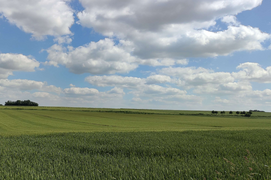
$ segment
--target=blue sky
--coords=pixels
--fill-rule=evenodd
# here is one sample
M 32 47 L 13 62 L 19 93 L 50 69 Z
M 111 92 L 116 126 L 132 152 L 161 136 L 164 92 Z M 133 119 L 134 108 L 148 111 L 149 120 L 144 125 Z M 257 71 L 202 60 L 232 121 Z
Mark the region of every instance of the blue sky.
M 242 110 L 257 109 L 270 111 L 271 105 L 271 67 L 270 63 L 271 51 L 271 11 L 271 2 L 267 0 L 131 0 L 124 1 L 109 0 L 0 0 L 0 103 L 10 100 L 25 99 L 30 99 L 44 106 L 104 107 L 117 108 L 183 109 L 188 110 Z

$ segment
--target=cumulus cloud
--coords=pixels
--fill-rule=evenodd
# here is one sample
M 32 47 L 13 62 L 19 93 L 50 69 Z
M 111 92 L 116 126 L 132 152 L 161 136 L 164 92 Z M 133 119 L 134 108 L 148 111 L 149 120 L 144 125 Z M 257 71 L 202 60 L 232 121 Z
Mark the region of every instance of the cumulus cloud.
M 38 61 L 31 57 L 20 54 L 13 54 L 8 53 L 4 54 L 0 54 L 0 79 L 7 78 L 8 76 L 14 74 L 11 72 L 16 71 L 20 71 L 31 72 L 35 71 L 35 69 L 39 67 L 40 63 Z
M 60 37 L 56 37 L 54 40 L 54 42 L 58 42 L 58 44 L 69 44 L 73 41 L 72 40 L 70 36 L 58 36 Z
M 243 11 L 253 9 L 261 4 L 263 0 L 210 0 L 206 1 L 198 0 L 193 0 L 189 1 L 183 0 L 173 0 L 163 1 L 157 0 L 153 1 L 147 0 L 130 0 L 126 1 L 110 0 L 96 0 L 90 1 L 84 0 L 80 0 L 85 10 L 77 14 L 80 21 L 81 25 L 92 28 L 96 31 L 106 36 L 112 36 L 129 41 L 133 46 L 133 54 L 143 60 L 141 64 L 152 65 L 165 65 L 170 66 L 177 62 L 178 59 L 193 57 L 213 57 L 223 55 L 227 55 L 236 51 L 253 50 L 259 50 L 263 49 L 261 43 L 270 38 L 269 34 L 261 32 L 259 29 L 247 26 L 239 25 L 235 15 Z M 207 30 L 216 24 L 216 20 L 220 18 L 229 25 L 227 30 L 215 32 Z
M 165 83 L 172 81 L 170 77 L 165 75 L 152 75 L 146 78 L 129 77 L 115 76 L 90 76 L 85 79 L 88 82 L 93 85 L 104 87 L 109 86 L 114 86 L 114 91 L 118 90 L 119 92 L 123 92 L 123 88 L 129 90 L 129 94 L 133 95 L 133 102 L 143 102 L 142 100 L 143 98 L 145 103 L 152 104 L 159 101 L 160 105 L 169 103 L 180 104 L 180 102 L 201 103 L 202 98 L 194 95 L 188 95 L 186 91 L 176 88 L 171 87 L 167 87 L 161 86 Z M 162 85 L 156 85 L 160 83 Z M 113 90 L 109 91 L 110 92 Z
M 38 100 L 47 101 L 45 100 L 56 101 L 60 101 L 60 97 L 56 95 L 48 93 L 49 92 L 36 92 L 31 95 Z M 51 102 L 50 103 L 51 105 Z
M 251 91 L 252 87 L 249 81 L 240 81 L 234 77 L 234 73 L 226 72 L 214 72 L 213 70 L 209 70 L 204 68 L 196 68 L 192 67 L 182 68 L 181 67 L 175 68 L 169 67 L 171 68 L 164 68 L 159 71 L 162 74 L 167 75 L 171 77 L 171 82 L 185 89 L 193 89 L 193 92 L 199 94 L 213 94 L 220 95 L 241 93 Z
M 40 90 L 44 91 L 58 93 L 59 95 L 62 91 L 61 88 L 51 85 L 47 85 L 47 83 L 45 82 L 36 81 L 23 79 L 16 79 L 12 80 L 4 79 L 0 79 L 0 87 L 4 88 L 7 90 L 13 89 L 16 90 L 25 91 L 36 90 Z
M 148 85 L 141 89 L 146 94 L 158 96 L 165 95 L 185 95 L 186 93 L 186 91 L 175 88 L 168 87 L 164 87 L 157 85 Z
M 71 34 L 70 27 L 74 22 L 73 11 L 67 4 L 65 0 L 20 0 L 0 0 L 0 15 L 4 16 L 10 23 L 15 24 L 19 28 L 23 30 L 24 32 L 31 33 L 34 38 L 38 39 L 42 39 L 45 35 L 59 36 L 64 35 Z
M 165 33 L 166 34 L 171 34 L 161 39 L 164 33 L 157 33 L 150 32 L 138 35 L 135 34 L 133 39 L 135 48 L 133 54 L 134 54 L 143 59 L 156 58 L 158 57 L 163 58 L 169 58 L 176 59 L 180 58 L 199 57 L 214 57 L 224 55 L 222 56 L 228 55 L 236 51 L 242 51 L 263 50 L 262 43 L 266 40 L 270 38 L 269 34 L 261 32 L 258 28 L 255 28 L 241 25 L 237 27 L 233 26 L 229 26 L 227 30 L 215 32 L 204 30 L 191 30 L 181 33 L 181 27 L 180 27 L 172 32 Z
M 134 95 L 135 99 L 143 99 L 154 106 L 156 103 L 167 104 L 172 104 L 180 106 L 181 105 L 185 102 L 187 105 L 192 104 L 197 105 L 202 103 L 203 99 L 204 98 L 194 95 L 190 95 L 184 90 L 183 90 L 176 88 L 169 87 L 165 87 L 158 85 L 150 84 L 152 85 L 146 85 L 137 90 L 130 92 Z
M 228 104 L 230 101 L 226 99 L 221 99 L 220 97 L 216 97 L 214 101 L 215 103 L 219 103 Z
M 221 21 L 227 23 L 227 24 L 236 26 L 240 25 L 240 21 L 239 23 L 237 19 L 235 16 L 224 16 Z
M 0 66 L 3 70 L 4 69 L 15 71 L 24 71 L 31 72 L 35 71 L 35 68 L 39 67 L 39 62 L 34 59 L 35 58 L 28 57 L 24 55 L 20 54 L 13 54 L 8 53 L 4 54 L 0 54 Z
M 114 88 L 108 91 L 108 94 L 116 94 L 123 95 L 126 93 L 123 91 L 124 90 L 118 87 L 114 87 Z
M 123 73 L 127 73 L 132 70 L 136 69 L 138 65 L 136 63 L 137 59 L 129 54 L 126 50 L 126 46 L 125 48 L 123 44 L 115 45 L 112 39 L 105 39 L 98 42 L 92 42 L 85 46 L 81 46 L 75 49 L 71 47 L 65 48 L 60 45 L 54 45 L 46 51 L 50 54 L 47 57 L 49 61 L 46 64 L 57 66 L 59 64 L 66 66 L 72 72 L 78 74 L 86 73 L 95 74 L 106 74 Z
M 237 51 L 263 50 L 262 42 L 270 38 L 269 34 L 261 32 L 258 28 L 240 25 L 236 19 L 235 15 L 243 11 L 252 9 L 260 5 L 263 0 L 230 0 L 226 1 L 220 0 L 210 0 L 206 1 L 196 0 L 189 1 L 183 0 L 154 1 L 144 0 L 130 0 L 126 1 L 110 0 L 95 0 L 91 1 L 83 0 L 79 0 L 85 9 L 77 14 L 80 25 L 94 29 L 95 31 L 111 38 L 107 38 L 98 42 L 92 42 L 86 45 L 75 48 L 70 46 L 66 47 L 62 45 L 55 45 L 48 49 L 48 60 L 47 64 L 56 66 L 63 65 L 72 72 L 77 74 L 88 73 L 96 75 L 105 74 L 127 73 L 135 69 L 140 65 L 157 66 L 164 66 L 187 65 L 189 57 L 208 57 L 225 56 Z M 215 26 L 218 18 L 229 25 L 226 30 L 214 32 L 210 31 L 211 27 Z M 68 36 L 62 36 L 55 39 L 59 44 L 70 43 L 72 39 Z
M 80 0 L 85 10 L 78 13 L 78 18 L 80 19 L 80 23 L 84 26 L 93 28 L 98 32 L 109 35 L 127 32 L 135 29 L 145 31 L 158 31 L 170 25 L 183 24 L 188 24 L 197 28 L 202 28 L 206 22 L 208 28 L 209 21 L 212 21 L 218 17 L 222 17 L 230 14 L 233 15 L 237 14 L 245 10 L 249 10 L 261 4 L 262 0 L 209 0 L 205 1 L 199 0 L 192 0 L 188 1 L 184 0 L 170 0 L 166 1 L 154 0 L 156 1 L 148 0 L 130 0 L 126 1 L 112 0 L 94 0 L 90 1 L 86 0 Z
M 238 66 L 237 69 L 241 69 L 239 72 L 235 73 L 233 73 L 233 76 L 238 79 L 245 80 L 247 80 L 255 82 L 266 83 L 271 83 L 271 66 L 270 66 L 265 69 L 262 68 L 258 63 L 246 62 L 247 63 L 243 63 Z
M 119 76 L 113 75 L 115 76 L 90 76 L 85 78 L 85 82 L 86 81 L 91 84 L 94 85 L 102 87 L 111 86 L 123 87 L 128 88 L 134 88 L 143 85 L 145 82 L 146 81 L 140 78 L 134 77 L 127 77 Z
M 96 89 L 92 88 L 83 88 L 75 87 L 72 87 L 64 89 L 64 93 L 68 95 L 95 95 L 99 93 L 100 92 Z
M 171 78 L 169 76 L 161 75 L 151 75 L 153 76 L 149 76 L 146 80 L 146 83 L 149 84 L 156 84 L 167 83 L 171 82 Z
M 64 102 L 68 103 L 69 104 L 73 104 L 73 106 L 81 106 L 104 107 L 114 107 L 121 106 L 121 105 L 123 101 L 123 96 L 125 95 L 124 91 L 120 88 L 116 87 L 113 88 L 108 91 L 103 92 L 93 88 L 80 87 L 76 87 L 75 86 L 68 88 L 64 89 Z
M 184 68 L 180 67 L 174 68 L 175 67 L 170 67 L 168 68 L 164 68 L 160 70 L 159 69 L 159 73 L 171 76 L 179 79 L 178 84 L 184 86 L 194 86 L 210 84 L 218 84 L 222 83 L 233 82 L 234 80 L 230 73 L 224 72 L 215 72 L 212 70 L 207 69 L 199 67 L 200 68 L 190 67 Z

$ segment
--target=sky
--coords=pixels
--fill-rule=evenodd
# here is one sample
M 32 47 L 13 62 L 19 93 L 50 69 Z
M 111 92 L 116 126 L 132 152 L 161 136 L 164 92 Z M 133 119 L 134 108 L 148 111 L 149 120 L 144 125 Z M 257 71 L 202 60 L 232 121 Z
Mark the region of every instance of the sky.
M 257 109 L 271 112 L 271 10 L 271 0 L 136 0 L 0 0 L 0 105 L 9 100 L 30 100 L 36 102 L 41 106 L 54 106 L 120 108 L 200 110 L 244 110 Z

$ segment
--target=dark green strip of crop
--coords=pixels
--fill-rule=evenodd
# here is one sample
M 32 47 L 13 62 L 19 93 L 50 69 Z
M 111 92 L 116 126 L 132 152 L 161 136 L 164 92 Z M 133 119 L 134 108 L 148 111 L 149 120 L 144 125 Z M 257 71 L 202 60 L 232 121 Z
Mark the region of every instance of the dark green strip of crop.
M 0 137 L 0 179 L 192 179 L 271 179 L 271 132 L 268 130 L 250 130 L 248 131 L 196 131 L 174 132 L 137 132 L 107 133 L 71 133 L 34 136 Z

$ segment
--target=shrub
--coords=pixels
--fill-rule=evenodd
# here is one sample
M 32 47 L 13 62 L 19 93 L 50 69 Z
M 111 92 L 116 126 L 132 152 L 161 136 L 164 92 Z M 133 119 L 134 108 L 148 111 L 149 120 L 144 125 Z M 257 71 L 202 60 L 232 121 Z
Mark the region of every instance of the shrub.
M 246 112 L 245 111 L 241 111 L 240 114 L 246 114 Z
M 214 111 L 213 109 L 212 114 L 218 114 L 218 111 Z
M 251 117 L 251 115 L 248 111 L 246 114 L 245 112 L 245 117 Z

